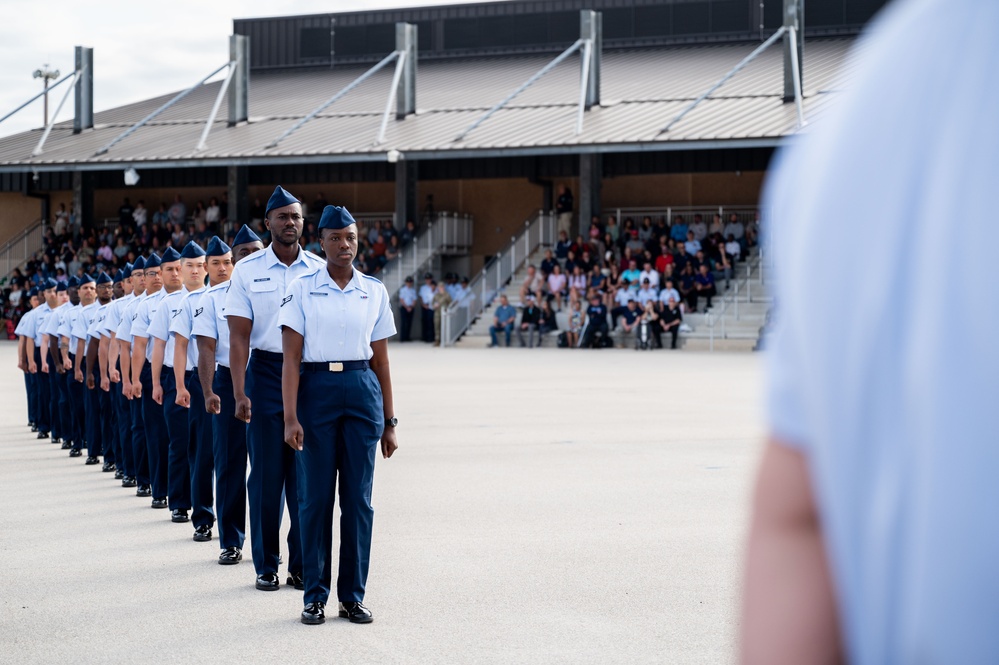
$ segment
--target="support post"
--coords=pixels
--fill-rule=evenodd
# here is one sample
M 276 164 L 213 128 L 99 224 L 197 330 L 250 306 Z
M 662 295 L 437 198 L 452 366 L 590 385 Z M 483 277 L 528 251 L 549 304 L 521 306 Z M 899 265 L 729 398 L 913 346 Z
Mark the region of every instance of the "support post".
M 227 216 L 230 227 L 235 230 L 242 224 L 250 221 L 250 209 L 248 185 L 248 166 L 228 166 L 227 173 L 228 207 Z
M 590 48 L 587 52 L 588 58 L 583 58 L 581 64 L 581 71 L 588 73 L 582 78 L 584 89 L 584 108 L 589 111 L 593 106 L 600 106 L 600 101 L 602 38 L 602 13 L 590 10 L 581 10 L 580 15 L 580 39 L 590 41 Z
M 411 23 L 396 23 L 396 51 L 405 54 L 402 74 L 396 90 L 396 119 L 400 120 L 416 112 L 417 43 L 417 26 Z
M 395 164 L 395 217 L 394 224 L 397 229 L 403 229 L 407 221 L 411 219 L 419 224 L 417 204 L 418 162 L 406 159 L 400 159 Z
M 804 0 L 784 0 L 784 20 L 783 25 L 785 29 L 783 40 L 784 66 L 784 102 L 790 102 L 796 100 L 795 89 L 803 90 L 803 58 Z M 792 56 L 792 49 L 796 50 L 797 66 L 797 83 L 795 83 L 795 75 Z
M 592 216 L 601 214 L 602 154 L 586 153 L 579 156 L 579 178 L 580 182 L 579 203 L 579 216 L 577 233 L 586 236 Z
M 249 37 L 242 35 L 231 35 L 230 40 L 230 61 L 234 63 L 234 72 L 228 93 L 228 126 L 232 127 L 248 120 L 249 66 Z
M 73 210 L 82 230 L 93 228 L 94 224 L 93 210 L 94 206 L 94 173 L 89 171 L 73 171 Z
M 75 97 L 74 134 L 78 134 L 85 130 L 92 129 L 94 124 L 93 107 L 93 47 L 75 46 L 75 70 L 80 73 L 75 82 Z

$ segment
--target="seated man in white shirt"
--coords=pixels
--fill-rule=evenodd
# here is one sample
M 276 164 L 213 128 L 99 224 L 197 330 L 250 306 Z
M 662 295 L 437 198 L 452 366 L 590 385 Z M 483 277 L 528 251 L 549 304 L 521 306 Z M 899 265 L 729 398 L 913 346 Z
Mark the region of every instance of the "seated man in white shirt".
M 641 308 L 644 312 L 645 306 L 648 302 L 654 302 L 658 299 L 659 295 L 656 289 L 653 288 L 648 279 L 644 279 L 636 298 Z
M 728 234 L 727 241 L 724 246 L 724 250 L 732 262 L 740 260 L 741 254 L 741 245 L 735 238 L 733 234 Z
M 658 290 L 660 282 L 660 275 L 653 267 L 652 263 L 645 261 L 643 269 L 639 277 L 639 284 L 643 284 L 647 281 L 653 290 Z

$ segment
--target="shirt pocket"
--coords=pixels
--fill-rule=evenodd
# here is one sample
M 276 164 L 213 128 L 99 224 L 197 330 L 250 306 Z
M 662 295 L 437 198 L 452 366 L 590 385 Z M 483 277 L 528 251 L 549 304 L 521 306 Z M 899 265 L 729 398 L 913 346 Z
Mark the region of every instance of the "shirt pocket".
M 266 293 L 275 291 L 278 285 L 277 282 L 272 279 L 265 281 L 255 281 L 250 283 L 250 292 L 255 293 Z

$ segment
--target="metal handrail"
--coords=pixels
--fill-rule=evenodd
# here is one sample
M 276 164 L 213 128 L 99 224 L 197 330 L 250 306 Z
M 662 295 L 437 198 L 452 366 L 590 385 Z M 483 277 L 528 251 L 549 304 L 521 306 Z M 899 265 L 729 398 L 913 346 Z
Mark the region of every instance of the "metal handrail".
M 745 277 L 735 280 L 734 289 L 721 298 L 721 307 L 715 311 L 706 314 L 706 324 L 709 334 L 709 351 L 713 351 L 715 328 L 719 320 L 721 321 L 721 339 L 727 339 L 729 335 L 726 329 L 727 319 L 726 314 L 730 306 L 734 306 L 735 320 L 740 320 L 739 308 L 740 294 L 740 287 L 744 285 L 747 303 L 754 303 L 754 297 L 752 293 L 753 273 L 757 272 L 758 287 L 762 288 L 764 281 L 764 253 L 761 246 L 759 253 L 747 263 Z M 767 299 L 761 296 L 756 296 L 755 301 L 762 301 Z
M 6 242 L 0 249 L 0 274 L 6 279 L 14 269 L 22 266 L 43 248 L 45 229 L 46 225 L 44 220 L 39 219 L 20 233 Z
M 469 284 L 469 296 L 457 302 L 453 302 L 443 314 L 441 325 L 441 347 L 452 346 L 493 301 L 504 286 L 535 251 L 541 246 L 555 244 L 555 216 L 553 212 L 539 211 L 533 220 L 525 220 L 525 227 L 519 235 L 512 238 L 506 248 L 496 255 Z
M 664 217 L 668 223 L 672 223 L 674 217 L 679 215 L 688 220 L 695 214 L 701 214 L 707 216 L 719 215 L 726 221 L 726 217 L 732 213 L 739 215 L 742 222 L 753 221 L 756 214 L 759 210 L 758 206 L 752 205 L 706 206 L 673 206 L 623 207 L 604 209 L 601 214 L 603 218 L 614 214 L 619 229 L 624 218 L 631 217 L 635 222 L 640 222 L 642 217 L 646 216 L 655 217 Z M 710 221 L 706 217 L 705 222 Z
M 401 250 L 397 258 L 386 263 L 378 277 L 386 287 L 390 297 L 396 297 L 407 276 L 417 276 L 432 260 L 445 251 L 467 251 L 471 246 L 473 234 L 473 216 L 464 214 L 442 212 L 438 214 L 435 221 L 414 239 L 412 243 Z

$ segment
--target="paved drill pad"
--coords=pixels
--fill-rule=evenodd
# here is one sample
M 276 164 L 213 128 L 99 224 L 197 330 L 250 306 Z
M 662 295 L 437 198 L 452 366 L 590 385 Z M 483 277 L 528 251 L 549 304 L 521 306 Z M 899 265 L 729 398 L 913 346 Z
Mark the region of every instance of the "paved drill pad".
M 106 474 L 31 434 L 25 426 L 24 390 L 12 343 L 0 347 L 0 491 L 0 554 L 6 577 L 0 597 L 0 662 L 52 662 L 275 662 L 444 663 L 727 662 L 733 658 L 737 622 L 739 563 L 748 515 L 748 494 L 761 439 L 759 357 L 748 354 L 499 349 L 439 350 L 418 344 L 391 346 L 401 448 L 393 459 L 377 461 L 374 501 L 376 512 L 371 571 L 366 600 L 377 620 L 369 626 L 354 626 L 333 616 L 321 627 L 300 625 L 301 593 L 287 587 L 271 594 L 255 591 L 248 545 L 242 565 L 218 566 L 218 541 L 193 543 L 191 524 L 177 524 Z

